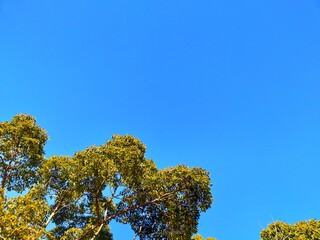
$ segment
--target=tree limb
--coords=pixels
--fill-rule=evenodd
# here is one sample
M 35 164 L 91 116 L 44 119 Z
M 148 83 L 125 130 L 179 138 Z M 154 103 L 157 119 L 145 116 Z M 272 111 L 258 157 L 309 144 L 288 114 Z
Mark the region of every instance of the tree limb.
M 111 220 L 120 215 L 122 215 L 130 211 L 140 208 L 145 207 L 150 205 L 155 204 L 173 195 L 179 191 L 181 191 L 181 189 L 177 189 L 171 192 L 167 193 L 166 193 L 159 197 L 150 201 L 146 202 L 142 204 L 137 205 L 130 207 L 127 208 L 119 212 L 113 214 L 103 219 L 102 223 L 96 224 L 96 226 L 90 229 L 81 236 L 75 240 L 80 240 L 84 239 L 87 235 L 93 232 L 95 228 L 99 226 L 99 228 L 95 235 L 91 240 L 94 240 L 101 230 L 103 225 L 109 223 Z

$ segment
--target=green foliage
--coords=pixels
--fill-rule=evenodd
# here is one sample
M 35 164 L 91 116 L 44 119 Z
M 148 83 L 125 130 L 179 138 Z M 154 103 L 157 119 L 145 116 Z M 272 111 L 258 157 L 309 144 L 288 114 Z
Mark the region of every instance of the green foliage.
M 136 234 L 135 238 L 146 239 L 189 239 L 196 232 L 200 213 L 205 211 L 212 205 L 211 184 L 209 173 L 200 168 L 192 168 L 182 165 L 159 170 L 153 161 L 145 158 L 146 147 L 140 140 L 130 135 L 124 136 L 114 135 L 111 140 L 100 146 L 92 146 L 71 156 L 55 156 L 45 159 L 43 149 L 45 143 L 48 138 L 44 130 L 37 126 L 34 118 L 27 115 L 17 115 L 9 122 L 0 123 L 0 155 L 1 159 L 0 216 L 0 239 L 113 239 L 108 223 L 115 221 L 125 224 L 129 224 Z M 9 198 L 6 193 L 13 190 L 18 193 L 27 192 L 16 197 Z
M 302 221 L 292 225 L 278 221 L 270 224 L 269 223 L 268 227 L 261 232 L 260 237 L 261 240 L 316 240 L 320 239 L 320 221 L 315 220 L 312 220 L 308 221 Z
M 216 240 L 216 238 L 209 237 L 205 239 L 206 238 L 204 238 L 199 234 L 194 235 L 191 239 L 192 240 Z
M 45 226 L 43 221 L 46 217 L 49 212 L 49 208 L 45 201 L 39 198 L 36 190 L 30 190 L 26 195 L 4 200 L 3 198 L 0 198 L 1 203 L 0 210 L 0 237 L 3 239 L 28 239 L 26 240 L 38 239 L 46 234 Z
M 11 122 L 4 122 L 0 123 L 0 158 L 1 180 L 1 185 L 0 187 L 10 191 L 12 190 L 22 192 L 25 188 L 29 187 L 37 181 L 37 177 L 36 172 L 43 160 L 43 148 L 48 138 L 46 133 L 43 129 L 36 125 L 36 120 L 32 116 L 19 114 L 13 118 Z
M 190 239 L 192 240 L 206 240 L 199 234 L 197 234 Z

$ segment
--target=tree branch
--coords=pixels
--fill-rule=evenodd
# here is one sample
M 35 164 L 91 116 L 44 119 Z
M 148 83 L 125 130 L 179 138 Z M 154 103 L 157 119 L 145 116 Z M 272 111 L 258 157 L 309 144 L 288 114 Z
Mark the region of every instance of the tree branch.
M 133 240 L 135 240 L 137 236 L 141 233 L 143 225 L 141 224 L 138 231 L 133 238 Z M 142 222 L 144 222 L 147 216 L 147 213 L 144 217 L 144 218 Z
M 171 192 L 167 193 L 166 193 L 159 197 L 150 201 L 146 202 L 142 204 L 137 205 L 130 207 L 127 208 L 119 212 L 113 214 L 106 218 L 107 208 L 105 212 L 105 217 L 102 222 L 103 223 L 97 224 L 96 225 L 96 226 L 90 229 L 81 236 L 75 240 L 80 240 L 84 239 L 87 235 L 94 231 L 94 228 L 99 227 L 98 231 L 95 234 L 91 240 L 94 240 L 101 230 L 103 225 L 106 224 L 107 224 L 113 219 L 118 216 L 122 215 L 128 212 L 136 209 L 145 207 L 150 205 L 155 204 L 173 195 L 179 191 L 183 190 L 181 189 L 177 189 Z
M 45 227 L 47 227 L 51 221 L 54 216 L 61 210 L 68 205 L 62 205 L 62 202 L 65 198 L 67 194 L 67 192 L 66 190 L 62 196 L 62 198 L 57 205 L 47 220 L 45 224 Z M 70 190 L 72 190 L 71 188 Z

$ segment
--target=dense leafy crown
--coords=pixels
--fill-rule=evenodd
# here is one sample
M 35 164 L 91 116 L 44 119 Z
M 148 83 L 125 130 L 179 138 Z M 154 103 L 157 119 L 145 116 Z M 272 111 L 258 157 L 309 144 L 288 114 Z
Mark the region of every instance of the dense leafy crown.
M 114 135 L 111 140 L 100 146 L 92 146 L 71 156 L 53 156 L 48 159 L 44 158 L 43 148 L 48 138 L 45 131 L 37 125 L 35 119 L 28 115 L 17 115 L 9 122 L 0 123 L 0 178 L 1 182 L 0 193 L 0 230 L 0 239 L 113 239 L 108 223 L 115 221 L 130 225 L 135 234 L 134 238 L 147 239 L 189 239 L 196 232 L 200 213 L 206 211 L 212 204 L 211 184 L 209 173 L 199 167 L 193 168 L 182 165 L 159 170 L 153 161 L 145 158 L 146 147 L 140 140 L 130 135 L 124 136 Z M 8 197 L 8 191 L 14 191 L 21 194 L 15 197 Z
M 267 228 L 262 231 L 260 235 L 261 236 L 260 240 L 319 240 L 320 238 L 320 221 L 315 220 L 311 220 L 309 221 L 305 221 L 297 222 L 296 224 L 292 225 L 282 222 L 279 221 L 269 224 Z
M 43 161 L 43 148 L 48 138 L 46 133 L 43 129 L 36 125 L 36 120 L 32 116 L 20 114 L 14 117 L 11 122 L 4 122 L 0 123 L 0 153 L 1 187 L 10 190 L 21 192 L 26 188 L 30 186 L 37 181 L 36 171 Z

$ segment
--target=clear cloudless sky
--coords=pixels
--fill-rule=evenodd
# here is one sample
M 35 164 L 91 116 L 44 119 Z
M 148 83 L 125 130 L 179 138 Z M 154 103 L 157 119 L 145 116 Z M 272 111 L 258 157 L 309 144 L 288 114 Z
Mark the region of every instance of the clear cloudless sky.
M 27 113 L 36 117 L 39 125 L 47 130 L 50 138 L 46 148 L 46 156 L 57 155 L 70 155 L 89 146 L 102 144 L 114 134 L 132 134 L 142 140 L 147 146 L 147 157 L 154 159 L 159 168 L 181 164 L 202 167 L 210 171 L 213 184 L 212 190 L 215 201 L 211 209 L 200 216 L 199 231 L 205 237 L 212 236 L 220 240 L 258 240 L 261 229 L 274 220 L 280 220 L 291 223 L 302 220 L 320 217 L 320 4 L 317 0 L 220 0 L 191 0 L 134 1 L 76 0 L 63 1 L 57 0 L 0 0 L 0 121 L 9 121 L 16 113 Z M 133 234 L 128 226 L 111 224 L 115 239 L 132 239 Z

